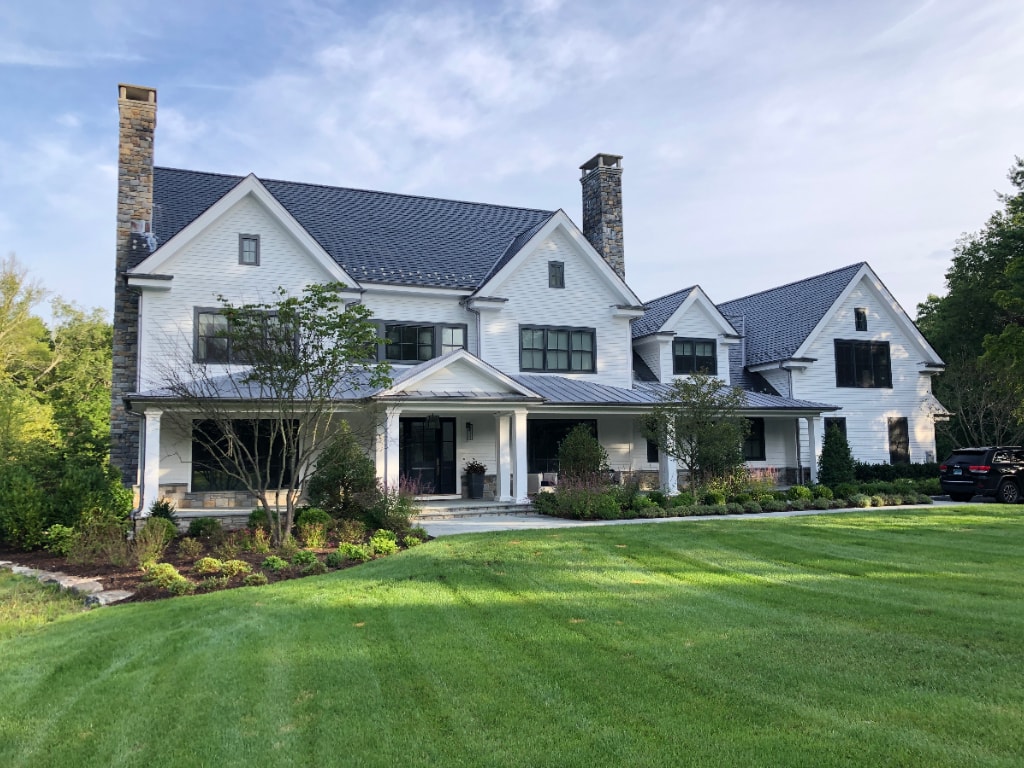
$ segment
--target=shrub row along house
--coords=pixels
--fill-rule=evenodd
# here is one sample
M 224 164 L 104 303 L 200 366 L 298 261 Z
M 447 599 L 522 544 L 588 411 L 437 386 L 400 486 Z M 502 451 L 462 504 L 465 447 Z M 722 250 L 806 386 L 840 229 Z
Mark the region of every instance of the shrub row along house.
M 166 389 L 167 370 L 181 360 L 228 379 L 244 368 L 217 339 L 224 322 L 219 296 L 236 303 L 263 300 L 278 286 L 295 295 L 313 283 L 344 282 L 343 300 L 368 307 L 381 339 L 376 354 L 394 364 L 391 385 L 340 390 L 331 405 L 362 435 L 382 481 L 390 487 L 411 476 L 425 494 L 463 494 L 463 465 L 472 458 L 486 464 L 489 496 L 522 503 L 557 466 L 557 444 L 574 424 L 588 422 L 607 451 L 609 466 L 675 490 L 679 467 L 645 438 L 641 421 L 674 378 L 705 370 L 744 390 L 751 432 L 744 449 L 749 468 L 772 472 L 779 481 L 813 480 L 825 427 L 833 423 L 845 430 L 855 457 L 868 462 L 934 460 L 934 418 L 943 411 L 931 394 L 930 377 L 944 365 L 868 264 L 862 263 L 718 305 L 697 285 L 643 303 L 625 281 L 620 157 L 601 153 L 582 165 L 583 229 L 579 229 L 563 211 L 537 210 L 153 167 L 156 90 L 122 84 L 119 91 L 120 145 L 114 359 L 113 458 L 128 484 L 140 486 L 141 510 L 163 495 L 186 507 L 247 506 L 206 467 L 185 420 L 165 418 L 188 407 Z

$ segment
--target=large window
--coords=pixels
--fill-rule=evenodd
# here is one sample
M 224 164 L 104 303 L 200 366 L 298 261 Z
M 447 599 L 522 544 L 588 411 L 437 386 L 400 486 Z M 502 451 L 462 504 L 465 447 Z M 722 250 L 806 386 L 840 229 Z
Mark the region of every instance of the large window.
M 910 464 L 910 447 L 908 421 L 907 417 L 889 417 L 888 421 L 890 460 L 890 464 Z
M 764 418 L 747 418 L 750 426 L 748 434 L 744 442 L 743 449 L 743 456 L 745 461 L 762 461 L 766 459 L 765 438 L 765 422 Z
M 523 371 L 569 372 L 595 372 L 595 329 L 575 328 L 557 328 L 526 326 L 520 326 L 520 366 Z
M 219 309 L 196 308 L 194 315 L 194 345 L 195 361 L 201 363 L 236 364 L 247 365 L 259 361 L 268 362 L 278 359 L 279 355 L 297 353 L 298 334 L 279 323 L 278 317 L 274 312 L 260 311 L 237 315 L 239 328 L 232 332 L 232 324 L 225 312 Z
M 709 339 L 676 338 L 673 342 L 673 374 L 678 375 L 702 372 L 709 374 L 717 374 L 716 340 Z
M 558 472 L 558 447 L 573 428 L 580 424 L 587 425 L 594 437 L 598 437 L 597 420 L 528 419 L 527 424 L 527 464 L 529 473 L 547 473 Z
M 834 340 L 836 367 L 836 387 L 871 388 L 892 388 L 889 342 L 840 340 Z
M 383 335 L 387 341 L 380 356 L 390 361 L 400 363 L 416 363 L 430 360 L 443 354 L 466 347 L 466 325 L 443 325 L 400 323 L 383 323 Z
M 227 317 L 216 310 L 197 310 L 195 316 L 195 356 L 196 362 L 205 363 L 233 363 L 231 340 L 228 335 L 229 326 Z
M 194 422 L 192 445 L 192 492 L 246 490 L 243 476 L 248 475 L 253 485 L 270 489 L 288 486 L 291 479 L 291 467 L 286 458 L 286 438 L 281 432 L 282 423 L 272 420 L 234 420 L 226 428 L 214 421 L 209 420 Z M 287 438 L 293 437 L 298 423 L 286 422 L 282 425 L 292 433 Z

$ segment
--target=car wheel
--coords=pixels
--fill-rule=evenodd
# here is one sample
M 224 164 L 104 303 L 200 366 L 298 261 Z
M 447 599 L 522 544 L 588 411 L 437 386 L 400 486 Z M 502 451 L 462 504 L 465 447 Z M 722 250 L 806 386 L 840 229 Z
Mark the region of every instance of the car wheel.
M 1021 502 L 1021 493 L 1019 488 L 1015 482 L 1011 480 L 1006 480 L 998 487 L 998 497 L 999 501 L 1009 504 L 1015 504 Z
M 973 493 L 954 493 L 952 492 L 948 494 L 951 500 L 955 502 L 965 502 L 970 501 L 973 497 Z

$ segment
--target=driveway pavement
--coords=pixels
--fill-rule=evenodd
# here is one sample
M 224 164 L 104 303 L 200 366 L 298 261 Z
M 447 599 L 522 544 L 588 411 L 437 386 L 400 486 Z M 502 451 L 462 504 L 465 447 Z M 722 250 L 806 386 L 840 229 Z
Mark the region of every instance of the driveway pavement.
M 848 512 L 865 512 L 862 508 L 849 509 L 793 511 L 735 515 L 714 515 L 645 519 L 637 519 L 602 521 L 584 521 L 555 518 L 532 513 L 470 516 L 419 523 L 431 536 L 436 537 L 470 533 L 497 531 L 585 527 L 613 525 L 625 525 L 702 520 L 743 520 L 843 513 Z M 892 509 L 925 509 L 938 507 L 963 505 L 944 499 L 936 499 L 932 505 L 912 505 L 877 509 L 881 511 Z

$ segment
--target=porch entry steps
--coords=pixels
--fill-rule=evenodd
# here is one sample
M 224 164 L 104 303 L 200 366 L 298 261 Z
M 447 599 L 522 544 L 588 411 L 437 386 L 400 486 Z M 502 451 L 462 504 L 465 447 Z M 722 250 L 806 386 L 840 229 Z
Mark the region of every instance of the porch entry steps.
M 416 503 L 419 513 L 412 518 L 413 523 L 469 517 L 526 514 L 535 513 L 531 503 L 505 502 L 432 497 L 425 499 L 417 499 Z

